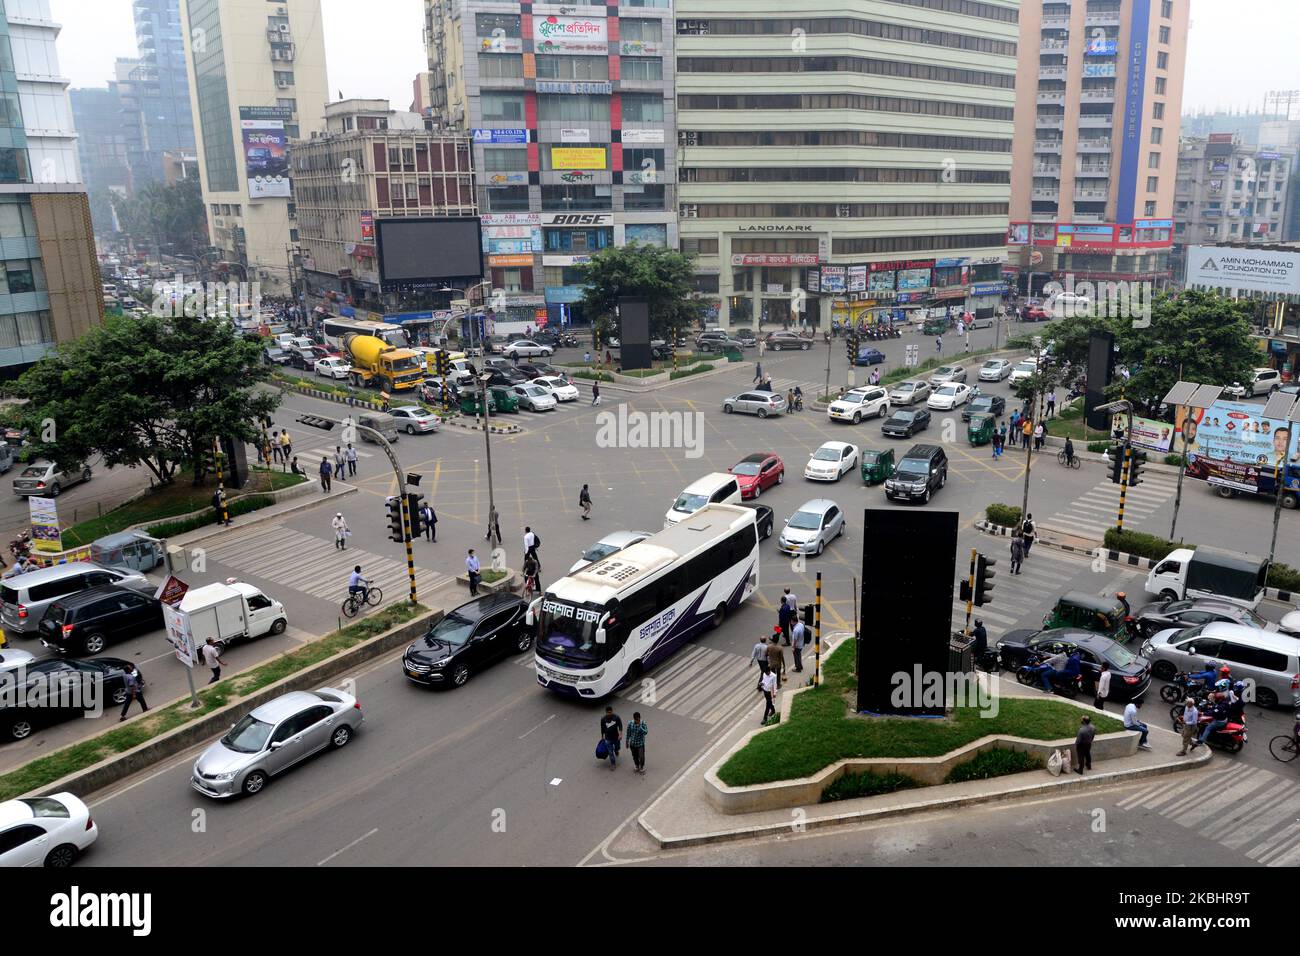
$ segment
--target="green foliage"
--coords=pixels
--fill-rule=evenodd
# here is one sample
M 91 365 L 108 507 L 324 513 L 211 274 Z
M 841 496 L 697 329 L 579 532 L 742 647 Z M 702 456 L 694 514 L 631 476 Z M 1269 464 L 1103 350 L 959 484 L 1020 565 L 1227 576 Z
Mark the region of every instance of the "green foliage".
M 256 387 L 269 378 L 260 344 L 240 337 L 230 323 L 181 315 L 174 317 L 113 317 L 38 361 L 18 380 L 17 391 L 29 401 L 19 416 L 38 441 L 32 451 L 69 467 L 99 453 L 108 467 L 145 465 L 163 485 L 171 482 L 181 464 L 194 463 L 196 484 L 205 475 L 200 461 L 218 436 L 254 443 L 260 436 L 259 418 L 269 415 L 279 404 L 279 395 Z
M 170 185 L 158 182 L 150 183 L 130 197 L 113 197 L 112 202 L 125 232 L 139 238 L 151 238 L 165 251 L 177 254 L 198 256 L 207 243 L 207 224 L 199 180 L 195 178 L 179 181 Z
M 156 538 L 169 538 L 216 522 L 215 508 L 209 508 L 200 514 L 190 518 L 174 521 L 169 521 L 150 526 L 146 530 L 148 534 Z M 276 504 L 275 499 L 266 495 L 251 495 L 228 501 L 227 514 L 232 518 Z
M 626 246 L 608 247 L 577 266 L 584 290 L 583 307 L 595 318 L 594 325 L 603 340 L 616 333 L 615 308 L 620 298 L 644 298 L 650 305 L 650 337 L 674 341 L 677 332 L 694 324 L 702 314 L 702 302 L 693 297 L 693 257 L 659 246 L 630 243 Z
M 1107 549 L 1152 559 L 1162 559 L 1176 548 L 1196 546 L 1177 543 L 1156 535 L 1126 530 L 1121 532 L 1112 527 L 1105 532 L 1104 543 Z
M 505 578 L 507 572 L 499 570 L 488 569 L 483 571 L 481 576 L 484 583 L 492 584 Z
M 1087 450 L 1094 453 L 1111 452 L 1116 444 L 1112 441 L 1098 441 L 1090 442 L 1087 446 Z
M 1183 459 L 1181 454 L 1172 453 L 1165 455 L 1163 460 L 1164 464 L 1177 467 L 1182 465 Z
M 869 772 L 846 773 L 824 788 L 820 798 L 821 803 L 872 796 L 915 788 L 920 785 L 914 779 L 902 774 L 892 773 L 880 774 Z
M 986 508 L 986 516 L 990 523 L 1004 527 L 1014 528 L 1020 523 L 1022 510 L 1019 506 L 1014 506 L 998 503 L 991 503 Z
M 1270 566 L 1267 581 L 1268 586 L 1291 592 L 1300 592 L 1300 572 L 1286 564 L 1274 563 Z
M 708 363 L 702 363 L 691 367 L 677 370 L 670 374 L 670 380 L 674 380 L 686 377 L 703 372 L 712 370 L 714 366 Z
M 956 765 L 945 779 L 945 783 L 958 783 L 985 779 L 1044 768 L 1044 760 L 1033 754 L 1001 748 L 996 748 L 981 753 L 971 760 Z

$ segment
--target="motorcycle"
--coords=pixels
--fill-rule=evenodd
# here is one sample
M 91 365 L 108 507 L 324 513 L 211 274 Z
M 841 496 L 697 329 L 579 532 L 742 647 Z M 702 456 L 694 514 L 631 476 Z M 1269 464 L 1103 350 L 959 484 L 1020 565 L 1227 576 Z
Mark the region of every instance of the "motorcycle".
M 1197 697 L 1205 694 L 1205 686 L 1201 680 L 1190 680 L 1190 675 L 1186 672 L 1178 672 L 1171 683 L 1163 687 L 1160 692 L 1161 699 L 1167 703 L 1174 703 L 1182 701 L 1189 697 Z
M 1244 722 L 1230 721 L 1226 726 L 1212 733 L 1207 741 L 1210 746 L 1218 747 L 1229 753 L 1236 753 L 1240 751 L 1247 740 L 1247 729 Z M 1175 733 L 1181 734 L 1184 724 L 1180 715 L 1173 722 L 1173 729 Z M 1203 715 L 1198 723 L 1201 730 L 1211 722 L 1211 716 Z
M 9 550 L 12 556 L 19 561 L 29 557 L 31 550 L 30 532 L 23 531 L 18 534 L 18 536 L 9 543 Z
M 989 673 L 998 673 L 1001 668 L 1001 661 L 999 653 L 995 648 L 986 648 L 984 651 L 976 655 L 973 660 L 973 664 L 977 669 L 985 671 Z
M 1078 697 L 1082 689 L 1082 675 L 1076 675 L 1071 679 L 1063 679 L 1054 673 L 1050 679 L 1054 693 L 1072 699 Z M 1026 663 L 1017 668 L 1016 675 L 1017 681 L 1023 685 L 1041 687 L 1041 680 L 1039 676 L 1038 669 L 1040 662 L 1036 661 Z

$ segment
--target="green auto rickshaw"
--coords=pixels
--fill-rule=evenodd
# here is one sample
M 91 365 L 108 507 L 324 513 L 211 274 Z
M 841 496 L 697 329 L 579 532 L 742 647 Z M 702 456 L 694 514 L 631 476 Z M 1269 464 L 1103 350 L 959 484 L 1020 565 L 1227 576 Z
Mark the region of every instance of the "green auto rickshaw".
M 968 439 L 971 445 L 980 446 L 990 443 L 996 430 L 996 419 L 992 414 L 980 412 L 973 412 L 970 417 L 968 428 Z
M 865 485 L 875 485 L 883 482 L 893 475 L 895 467 L 894 449 L 874 450 L 864 448 L 861 453 L 861 474 Z
M 1043 628 L 1077 628 L 1102 634 L 1118 642 L 1125 642 L 1130 636 L 1124 603 L 1116 597 L 1099 596 L 1079 591 L 1070 591 L 1059 598 L 1055 606 L 1043 619 Z
M 949 325 L 947 318 L 929 318 L 923 323 L 922 332 L 925 335 L 932 335 L 939 336 L 948 331 Z
M 492 402 L 492 411 L 496 413 L 509 412 L 518 412 L 519 402 L 517 395 L 507 386 L 491 386 L 489 390 Z

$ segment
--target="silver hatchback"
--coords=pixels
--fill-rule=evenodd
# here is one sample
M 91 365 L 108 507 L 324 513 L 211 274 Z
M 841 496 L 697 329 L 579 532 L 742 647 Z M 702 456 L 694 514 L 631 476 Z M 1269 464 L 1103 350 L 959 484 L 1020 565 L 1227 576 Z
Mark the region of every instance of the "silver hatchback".
M 341 690 L 325 687 L 311 692 L 297 691 L 286 694 L 256 708 L 242 718 L 218 741 L 205 750 L 193 764 L 191 783 L 194 789 L 212 798 L 225 799 L 241 793 L 250 796 L 261 791 L 270 777 L 282 772 L 314 753 L 327 747 L 337 749 L 347 745 L 364 718 L 357 699 Z
M 740 412 L 754 414 L 764 419 L 770 415 L 778 415 L 786 411 L 787 404 L 785 398 L 781 394 L 764 390 L 755 390 L 729 397 L 724 400 L 722 408 L 725 413 Z
M 786 522 L 778 540 L 778 550 L 787 554 L 811 554 L 820 555 L 828 544 L 845 532 L 845 522 L 843 513 L 836 503 L 828 499 L 812 499 L 800 507 Z

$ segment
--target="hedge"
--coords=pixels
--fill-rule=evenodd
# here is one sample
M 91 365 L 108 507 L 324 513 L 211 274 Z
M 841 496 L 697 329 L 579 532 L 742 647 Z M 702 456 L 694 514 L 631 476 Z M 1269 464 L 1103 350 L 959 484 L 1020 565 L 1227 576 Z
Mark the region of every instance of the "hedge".
M 691 367 L 677 370 L 670 373 L 670 380 L 675 380 L 708 371 L 712 370 L 714 366 L 708 363 L 702 363 Z
M 1107 549 L 1156 560 L 1162 559 L 1177 548 L 1196 548 L 1195 544 L 1171 541 L 1158 536 L 1139 532 L 1124 531 L 1111 528 L 1106 531 L 1104 541 Z M 1271 587 L 1290 592 L 1300 592 L 1300 572 L 1286 564 L 1276 562 L 1270 565 L 1266 584 Z
M 997 503 L 992 503 L 986 507 L 986 514 L 988 521 L 996 525 L 1013 528 L 1017 526 L 1021 520 L 1022 511 L 1021 507 Z
M 899 790 L 916 788 L 920 785 L 913 778 L 897 773 L 878 774 L 869 772 L 843 774 L 824 789 L 819 801 L 825 803 L 895 792 Z
M 980 754 L 973 759 L 955 766 L 945 779 L 945 783 L 958 783 L 1024 772 L 1045 767 L 1041 758 L 1033 754 L 1001 748 L 997 748 Z
M 145 530 L 149 535 L 159 539 L 172 537 L 216 522 L 215 509 L 208 509 L 199 515 L 186 519 L 164 522 L 150 526 Z M 276 499 L 267 495 L 251 495 L 231 500 L 228 505 L 227 513 L 232 518 L 276 504 Z
M 1174 453 L 1165 455 L 1163 460 L 1166 465 L 1176 466 L 1181 466 L 1183 463 L 1183 457 L 1179 454 Z

